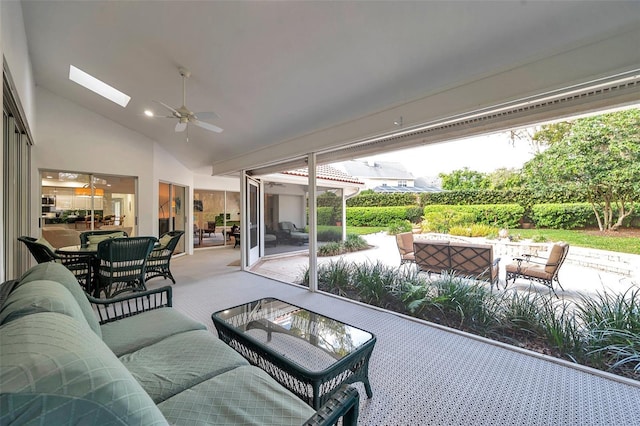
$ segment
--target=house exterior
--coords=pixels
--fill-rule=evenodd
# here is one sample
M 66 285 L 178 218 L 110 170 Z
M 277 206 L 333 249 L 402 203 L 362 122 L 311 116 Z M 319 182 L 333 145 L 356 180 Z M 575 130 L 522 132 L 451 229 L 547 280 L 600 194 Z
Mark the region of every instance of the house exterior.
M 336 164 L 336 166 L 351 175 L 356 177 L 365 183 L 365 189 L 370 189 L 376 192 L 410 192 L 414 193 L 431 192 L 439 192 L 442 190 L 433 186 L 423 185 L 419 185 L 412 173 L 408 171 L 404 165 L 398 162 L 378 161 L 352 160 Z

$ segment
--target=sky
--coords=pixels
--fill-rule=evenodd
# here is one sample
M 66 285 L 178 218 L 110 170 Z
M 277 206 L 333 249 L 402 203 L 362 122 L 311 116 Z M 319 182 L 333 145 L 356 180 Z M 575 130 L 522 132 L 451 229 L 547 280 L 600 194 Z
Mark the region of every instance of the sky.
M 523 164 L 534 157 L 530 147 L 525 141 L 518 142 L 513 146 L 507 133 L 493 134 L 430 145 L 363 158 L 362 160 L 387 161 L 402 163 L 415 177 L 436 177 L 440 173 L 446 173 L 466 167 L 472 170 L 487 173 L 500 168 L 521 168 Z

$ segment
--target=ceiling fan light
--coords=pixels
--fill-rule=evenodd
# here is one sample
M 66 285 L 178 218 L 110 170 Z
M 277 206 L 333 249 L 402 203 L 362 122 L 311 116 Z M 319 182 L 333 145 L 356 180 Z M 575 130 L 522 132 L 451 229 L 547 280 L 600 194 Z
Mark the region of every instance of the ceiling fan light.
M 150 110 L 145 110 L 144 113 L 147 117 L 154 117 L 154 112 Z

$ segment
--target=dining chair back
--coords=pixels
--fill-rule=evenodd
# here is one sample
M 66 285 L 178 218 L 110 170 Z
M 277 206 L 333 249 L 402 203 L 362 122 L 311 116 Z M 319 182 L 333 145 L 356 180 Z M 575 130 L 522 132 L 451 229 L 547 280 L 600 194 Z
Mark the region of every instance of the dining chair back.
M 165 278 L 169 278 L 175 284 L 175 280 L 170 270 L 170 261 L 177 245 L 184 232 L 180 230 L 176 230 L 167 232 L 160 237 L 159 246 L 153 249 L 148 258 L 147 263 L 145 280 L 161 276 Z
M 126 291 L 133 290 L 146 291 L 145 281 L 146 265 L 148 257 L 157 241 L 156 237 L 133 237 L 129 238 L 112 238 L 99 242 L 97 248 L 97 260 L 98 264 L 97 279 L 94 296 L 99 297 L 102 292 L 107 299 Z

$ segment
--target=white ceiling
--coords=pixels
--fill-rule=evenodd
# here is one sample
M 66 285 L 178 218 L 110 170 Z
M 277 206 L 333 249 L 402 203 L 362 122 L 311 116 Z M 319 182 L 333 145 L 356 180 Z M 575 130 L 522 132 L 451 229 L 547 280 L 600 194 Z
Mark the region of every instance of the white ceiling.
M 22 1 L 29 50 L 36 84 L 158 142 L 188 168 L 209 174 L 211 164 L 355 119 L 431 93 L 594 41 L 640 22 L 640 2 L 500 1 L 342 1 L 323 2 L 165 1 Z M 221 135 L 191 126 L 189 143 L 174 132 L 175 120 L 145 118 L 143 111 L 148 108 L 161 112 L 154 99 L 178 108 L 181 103 L 181 81 L 177 66 L 187 67 L 193 72 L 187 86 L 187 106 L 194 111 L 215 111 L 221 118 L 212 122 L 226 130 Z M 70 63 L 129 94 L 133 98 L 125 109 L 67 80 Z

